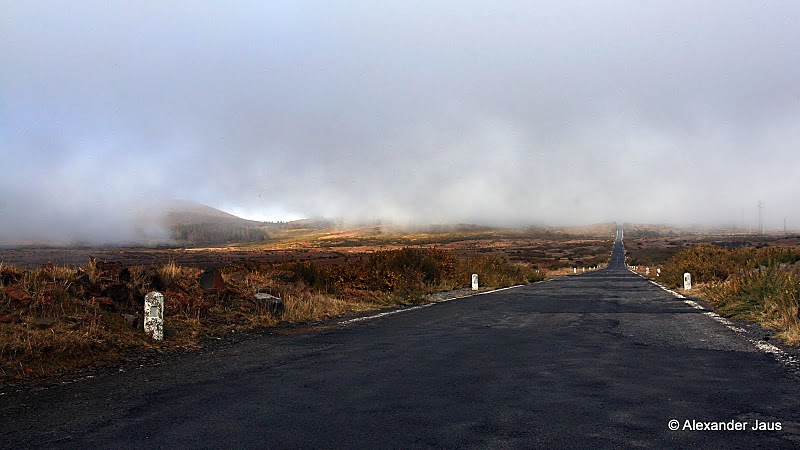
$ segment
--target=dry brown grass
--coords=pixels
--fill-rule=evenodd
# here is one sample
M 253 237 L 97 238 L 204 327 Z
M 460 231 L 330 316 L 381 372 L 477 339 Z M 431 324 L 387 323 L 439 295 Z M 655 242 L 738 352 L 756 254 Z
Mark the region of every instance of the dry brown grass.
M 284 300 L 286 309 L 283 319 L 290 323 L 297 323 L 327 320 L 346 315 L 362 312 L 370 311 L 381 307 L 381 303 L 369 302 L 349 301 L 332 297 L 327 295 L 308 292 L 299 292 L 299 293 L 287 295 Z
M 774 265 L 755 270 L 732 274 L 728 279 L 722 282 L 709 285 L 701 291 L 715 306 L 722 313 L 730 317 L 755 321 L 778 332 L 778 336 L 790 344 L 800 344 L 800 270 Z
M 664 263 L 662 274 L 659 281 L 672 287 L 682 287 L 683 272 L 691 272 L 694 286 L 690 292 L 678 291 L 690 295 L 698 295 L 709 301 L 717 312 L 724 316 L 756 322 L 776 331 L 788 344 L 800 344 L 800 268 L 797 264 L 800 259 L 800 248 L 769 246 L 761 248 L 726 248 L 709 245 L 690 246 L 677 253 Z M 655 270 L 651 270 L 650 277 L 655 277 Z
M 49 305 L 32 303 L 29 308 L 19 308 L 3 317 L 11 317 L 11 323 L 0 323 L 0 379 L 41 375 L 111 360 L 121 351 L 130 347 L 148 347 L 148 341 L 128 327 L 120 316 L 108 314 L 96 303 L 67 299 L 54 301 Z M 6 300 L 4 312 L 11 310 Z
M 170 261 L 157 269 L 157 273 L 161 279 L 163 283 L 167 286 L 171 286 L 176 284 L 184 275 L 190 275 L 184 273 L 186 269 L 183 268 L 173 261 Z
M 423 302 L 425 294 L 469 286 L 471 273 L 479 273 L 482 286 L 500 287 L 545 277 L 529 265 L 509 262 L 498 255 L 482 255 L 460 258 L 452 252 L 434 249 L 403 249 L 368 254 L 335 264 L 318 265 L 313 263 L 268 264 L 251 261 L 229 265 L 221 271 L 226 287 L 223 291 L 204 291 L 198 283 L 201 269 L 181 266 L 172 261 L 155 267 L 123 267 L 119 264 L 93 260 L 79 270 L 51 265 L 38 269 L 26 270 L 0 265 L 0 380 L 44 375 L 110 361 L 145 350 L 155 349 L 196 348 L 205 337 L 220 335 L 231 331 L 274 326 L 284 323 L 298 324 L 319 322 L 380 309 Z M 165 341 L 150 342 L 141 330 L 143 296 L 154 288 L 165 293 Z M 253 296 L 257 291 L 270 293 L 284 300 L 283 314 L 279 315 Z M 131 327 L 131 321 L 138 323 L 138 328 Z

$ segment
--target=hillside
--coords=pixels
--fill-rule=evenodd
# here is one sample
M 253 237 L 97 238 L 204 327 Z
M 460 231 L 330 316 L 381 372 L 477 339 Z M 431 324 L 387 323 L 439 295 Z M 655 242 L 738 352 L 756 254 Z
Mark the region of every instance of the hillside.
M 282 224 L 265 223 L 244 219 L 212 207 L 199 203 L 183 201 L 173 202 L 165 209 L 164 224 L 169 229 L 171 238 L 180 243 L 187 245 L 217 245 L 235 243 L 257 242 L 266 240 L 270 237 L 266 230 L 282 227 Z
M 186 201 L 174 201 L 167 206 L 165 212 L 165 225 L 169 227 L 184 225 L 208 224 L 223 225 L 246 226 L 256 226 L 261 225 L 261 222 L 247 220 L 204 204 Z

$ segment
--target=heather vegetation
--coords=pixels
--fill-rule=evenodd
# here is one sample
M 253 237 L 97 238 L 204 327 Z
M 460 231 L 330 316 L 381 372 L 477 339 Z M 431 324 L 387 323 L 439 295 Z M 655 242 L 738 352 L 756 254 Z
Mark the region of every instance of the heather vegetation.
M 757 321 L 775 330 L 789 343 L 800 343 L 800 249 L 774 247 L 733 249 L 707 245 L 685 248 L 664 263 L 661 280 L 671 287 L 681 287 L 683 283 L 683 272 L 690 272 L 699 292 L 710 301 L 718 312 L 729 317 Z
M 346 289 L 387 292 L 411 299 L 436 291 L 444 291 L 467 287 L 473 273 L 480 274 L 481 283 L 493 287 L 501 287 L 530 282 L 544 279 L 544 275 L 527 265 L 510 263 L 497 255 L 482 255 L 459 259 L 453 252 L 432 248 L 405 248 L 399 250 L 379 251 L 362 258 L 350 260 L 344 264 L 331 266 L 321 266 L 312 262 L 305 262 L 288 264 L 281 266 L 296 273 L 303 282 L 327 293 L 336 294 Z
M 49 264 L 39 269 L 22 269 L 0 265 L 0 379 L 41 375 L 114 360 L 120 357 L 148 351 L 160 352 L 199 345 L 203 338 L 233 331 L 286 324 L 312 323 L 373 310 L 428 301 L 426 294 L 469 287 L 471 273 L 479 274 L 482 286 L 501 287 L 544 279 L 544 275 L 527 264 L 513 263 L 495 254 L 461 257 L 450 251 L 430 248 L 407 248 L 355 255 L 340 263 L 297 262 L 274 264 L 246 261 L 228 265 L 220 270 L 212 288 L 201 284 L 203 270 L 181 266 L 173 262 L 153 267 L 136 266 L 132 267 L 91 259 L 87 265 L 76 269 Z M 165 293 L 165 341 L 151 342 L 141 333 L 143 296 L 152 289 Z M 284 300 L 279 312 L 254 296 L 256 292 L 268 293 Z

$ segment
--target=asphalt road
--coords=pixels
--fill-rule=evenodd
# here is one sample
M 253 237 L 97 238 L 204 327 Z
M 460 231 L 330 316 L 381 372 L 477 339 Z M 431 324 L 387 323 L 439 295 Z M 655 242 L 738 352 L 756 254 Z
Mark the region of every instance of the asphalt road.
M 772 356 L 756 350 L 747 340 L 624 268 L 621 244 L 616 246 L 609 269 L 484 295 L 475 296 L 389 316 L 295 335 L 260 336 L 211 351 L 184 355 L 153 365 L 58 386 L 0 394 L 0 447 L 95 448 L 412 448 L 417 447 L 474 448 L 614 448 L 637 447 L 680 448 L 800 448 L 800 380 Z M 718 431 L 683 429 L 687 421 L 745 423 L 746 431 Z M 752 431 L 760 423 L 773 428 L 780 422 L 779 431 Z M 680 430 L 670 431 L 669 420 L 678 420 Z

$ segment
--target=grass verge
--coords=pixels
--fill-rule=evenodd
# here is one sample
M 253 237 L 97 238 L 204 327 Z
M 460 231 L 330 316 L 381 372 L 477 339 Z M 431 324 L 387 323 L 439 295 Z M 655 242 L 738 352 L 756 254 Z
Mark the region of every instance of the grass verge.
M 25 270 L 0 264 L 0 380 L 36 377 L 114 361 L 119 358 L 147 351 L 163 352 L 175 349 L 197 347 L 203 338 L 240 330 L 274 326 L 287 323 L 311 323 L 391 307 L 425 302 L 425 294 L 469 287 L 472 273 L 479 273 L 481 286 L 504 287 L 544 279 L 545 275 L 526 264 L 513 263 L 493 254 L 459 258 L 453 252 L 431 248 L 406 248 L 353 256 L 342 263 L 328 265 L 309 262 L 270 264 L 248 261 L 230 265 L 219 270 L 213 288 L 206 289 L 200 284 L 204 274 L 200 269 L 181 266 L 173 262 L 157 267 L 126 267 L 118 263 L 107 263 L 90 258 L 88 265 L 75 269 L 49 264 L 39 269 Z M 155 289 L 165 294 L 165 341 L 151 342 L 141 331 L 144 294 Z M 284 308 L 280 313 L 254 296 L 256 292 L 269 293 L 283 299 Z
M 768 328 L 775 330 L 780 338 L 792 345 L 800 344 L 800 265 L 800 249 L 793 248 L 729 249 L 706 245 L 688 248 L 676 254 L 664 264 L 661 281 L 672 287 L 682 287 L 684 271 L 691 273 L 696 289 L 691 292 L 699 292 L 701 297 L 709 301 L 717 312 L 727 317 L 758 322 Z

